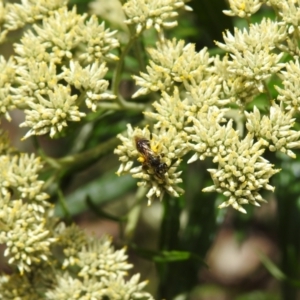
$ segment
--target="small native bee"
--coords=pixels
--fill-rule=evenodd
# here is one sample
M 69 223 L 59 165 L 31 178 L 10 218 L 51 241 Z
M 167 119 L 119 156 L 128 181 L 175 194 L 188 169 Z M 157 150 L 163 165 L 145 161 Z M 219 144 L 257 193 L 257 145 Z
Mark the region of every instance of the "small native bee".
M 148 169 L 150 168 L 158 178 L 163 178 L 165 173 L 167 172 L 168 168 L 167 164 L 161 161 L 161 156 L 155 153 L 151 148 L 150 141 L 144 137 L 140 137 L 136 136 L 135 139 L 136 147 L 138 151 L 141 155 L 142 157 L 138 160 L 143 163 L 143 167 Z

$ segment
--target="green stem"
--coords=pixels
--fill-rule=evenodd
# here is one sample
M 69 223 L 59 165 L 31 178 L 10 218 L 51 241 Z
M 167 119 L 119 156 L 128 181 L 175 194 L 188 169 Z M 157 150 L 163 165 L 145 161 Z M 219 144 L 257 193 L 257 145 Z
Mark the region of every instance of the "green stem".
M 141 201 L 142 200 L 144 199 L 147 192 L 147 188 L 140 186 L 142 187 L 139 187 L 136 193 L 136 202 L 134 206 L 130 211 L 128 215 L 128 221 L 125 228 L 124 234 L 126 238 L 126 243 L 129 243 L 132 239 L 134 235 L 140 215 L 141 209 L 142 208 Z
M 125 109 L 118 104 L 119 103 L 109 102 L 100 102 L 98 106 L 99 108 L 103 109 L 118 110 L 122 110 Z
M 141 54 L 143 52 L 141 48 L 141 44 L 140 40 L 135 39 L 134 42 L 133 46 L 134 48 L 135 56 L 139 64 L 139 66 L 140 70 L 144 72 L 146 70 L 145 66 L 144 61 Z M 134 30 L 133 26 L 128 26 L 131 36 L 134 36 Z
M 93 160 L 106 153 L 117 146 L 120 140 L 116 137 L 114 137 L 109 140 L 93 148 L 83 152 L 72 155 L 67 156 L 60 159 L 56 160 L 56 163 L 61 166 L 76 165 L 80 165 Z
M 178 234 L 180 226 L 180 203 L 179 199 L 174 199 L 169 196 L 164 199 L 163 203 L 164 207 L 164 212 L 161 227 L 160 245 L 159 248 L 160 251 L 164 251 L 179 250 L 179 241 Z M 173 291 L 174 285 L 178 284 L 173 279 L 178 277 L 174 276 L 175 272 L 174 267 L 178 267 L 178 264 L 170 264 L 166 262 L 157 264 L 157 269 L 160 276 L 160 285 L 158 288 L 159 298 L 169 299 L 173 299 L 174 296 Z
M 71 216 L 67 207 L 67 205 L 65 199 L 65 198 L 61 190 L 62 189 L 58 189 L 57 193 L 59 201 L 60 204 L 64 213 L 64 216 L 70 221 L 72 220 Z
M 288 164 L 285 164 L 286 170 L 281 171 L 280 176 L 275 181 L 277 205 L 277 231 L 279 244 L 281 255 L 281 264 L 280 268 L 285 275 L 289 278 L 299 278 L 300 274 L 299 262 L 300 248 L 300 240 L 299 236 L 300 220 L 299 195 L 298 180 L 288 169 Z M 282 299 L 297 300 L 297 288 L 292 285 L 290 281 L 284 280 L 281 283 L 281 287 Z M 289 170 L 293 169 L 291 163 Z
M 133 29 L 129 26 L 130 33 L 131 31 L 131 36 L 129 41 L 123 50 L 114 73 L 112 87 L 113 94 L 117 96 L 116 101 L 119 106 L 124 109 L 135 110 L 143 110 L 145 109 L 145 105 L 126 101 L 119 92 L 119 86 L 126 56 L 130 49 L 136 42 L 138 35 L 134 33 Z M 140 53 L 136 53 L 140 64 L 142 67 L 142 59 L 140 55 Z M 136 51 L 140 51 L 141 50 L 136 47 Z
M 270 91 L 265 81 L 263 81 L 264 88 L 268 97 L 269 101 L 273 100 L 272 99 L 272 96 Z
M 114 137 L 109 140 L 93 148 L 83 152 L 70 155 L 67 156 L 60 159 L 54 159 L 50 157 L 44 157 L 44 159 L 48 164 L 48 165 L 54 169 L 61 170 L 65 168 L 69 168 L 68 172 L 81 166 L 83 166 L 108 152 L 117 146 L 120 140 L 116 137 Z
M 77 102 L 76 100 L 78 107 L 80 107 L 80 106 L 84 100 L 86 96 L 86 91 L 82 91 L 78 98 L 77 97 Z
M 126 107 L 126 102 L 123 98 L 119 93 L 119 85 L 123 69 L 125 58 L 129 50 L 132 46 L 135 41 L 136 37 L 137 36 L 131 36 L 130 40 L 129 41 L 125 47 L 122 52 L 115 71 L 113 78 L 112 90 L 114 95 L 117 95 L 117 103 L 122 107 Z
M 250 17 L 246 16 L 245 19 L 247 23 L 249 29 L 251 22 L 252 24 Z

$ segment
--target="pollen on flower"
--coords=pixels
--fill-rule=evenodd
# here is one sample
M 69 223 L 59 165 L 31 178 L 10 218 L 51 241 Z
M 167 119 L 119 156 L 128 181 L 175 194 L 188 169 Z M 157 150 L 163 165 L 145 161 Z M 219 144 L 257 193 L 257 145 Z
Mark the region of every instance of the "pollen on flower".
M 183 192 L 182 188 L 177 185 L 183 181 L 180 177 L 181 171 L 177 171 L 181 161 L 180 158 L 180 147 L 183 147 L 182 141 L 175 128 L 171 128 L 166 132 L 156 133 L 154 130 L 151 134 L 147 126 L 142 130 L 138 128 L 133 129 L 128 123 L 127 137 L 123 135 L 118 136 L 123 143 L 115 149 L 114 153 L 120 156 L 121 165 L 118 171 L 118 175 L 125 173 L 131 173 L 133 177 L 139 179 L 138 185 L 149 187 L 149 191 L 146 195 L 149 204 L 156 199 L 162 200 L 165 192 L 170 194 L 175 197 L 179 197 Z M 136 166 L 136 160 L 140 165 Z
M 224 10 L 223 13 L 229 16 L 237 16 L 242 18 L 249 17 L 257 12 L 260 8 L 262 4 L 262 2 L 258 0 L 229 0 L 229 2 L 230 10 Z
M 123 21 L 127 24 L 132 24 L 136 25 L 136 32 L 139 34 L 142 30 L 147 29 L 154 27 L 157 32 L 160 32 L 162 28 L 171 28 L 177 25 L 177 20 L 169 21 L 178 16 L 177 9 L 183 8 L 187 10 L 192 10 L 189 6 L 185 5 L 185 1 L 177 0 L 158 0 L 154 1 L 138 0 L 129 0 L 123 5 L 123 9 L 127 17 L 127 20 Z

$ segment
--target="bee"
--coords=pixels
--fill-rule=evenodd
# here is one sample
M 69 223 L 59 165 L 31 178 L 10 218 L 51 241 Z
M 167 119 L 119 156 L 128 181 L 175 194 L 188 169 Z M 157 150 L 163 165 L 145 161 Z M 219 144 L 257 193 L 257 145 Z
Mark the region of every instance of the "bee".
M 136 136 L 135 138 L 136 148 L 141 155 L 141 158 L 138 160 L 143 163 L 143 167 L 146 169 L 151 169 L 158 178 L 162 179 L 164 178 L 164 174 L 167 172 L 168 168 L 167 164 L 161 161 L 161 156 L 155 153 L 151 148 L 150 141 L 144 137 L 140 137 Z

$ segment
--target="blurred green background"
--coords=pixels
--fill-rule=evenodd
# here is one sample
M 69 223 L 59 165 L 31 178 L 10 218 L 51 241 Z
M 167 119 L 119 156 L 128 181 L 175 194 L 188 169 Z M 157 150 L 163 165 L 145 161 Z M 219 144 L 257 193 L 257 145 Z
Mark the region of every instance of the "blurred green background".
M 131 262 L 135 265 L 133 272 L 141 272 L 142 278 L 150 281 L 148 289 L 157 299 L 224 300 L 230 299 L 241 300 L 257 300 L 300 299 L 299 287 L 300 199 L 300 165 L 299 158 L 293 160 L 286 156 L 267 152 L 264 157 L 283 171 L 275 175 L 271 184 L 276 187 L 275 193 L 266 193 L 263 197 L 269 201 L 260 208 L 247 207 L 247 216 L 228 208 L 220 210 L 216 207 L 221 203 L 222 197 L 214 193 L 202 193 L 202 189 L 211 184 L 211 179 L 206 169 L 213 166 L 212 161 L 197 162 L 190 165 L 183 164 L 183 175 L 185 194 L 178 199 L 174 199 L 166 197 L 162 203 L 154 203 L 149 207 L 130 175 L 119 177 L 115 174 L 118 168 L 118 157 L 112 153 L 119 142 L 114 136 L 126 129 L 126 124 L 138 125 L 145 118 L 141 112 L 104 110 L 88 115 L 86 124 L 71 124 L 61 138 L 52 140 L 47 137 L 33 138 L 21 143 L 20 139 L 24 134 L 24 129 L 19 129 L 18 125 L 24 117 L 21 111 L 12 112 L 13 121 L 9 123 L 3 119 L 0 126 L 9 131 L 13 145 L 25 152 L 35 152 L 43 156 L 47 162 L 42 178 L 47 182 L 48 191 L 55 206 L 55 213 L 69 223 L 76 222 L 87 231 L 100 236 L 105 233 L 112 235 L 117 248 L 127 244 Z M 188 43 L 195 43 L 197 51 L 207 46 L 211 55 L 224 54 L 213 45 L 215 40 L 222 41 L 222 32 L 228 29 L 232 32 L 234 27 L 242 27 L 247 24 L 242 20 L 225 16 L 221 11 L 228 8 L 226 1 L 220 0 L 192 0 L 188 4 L 193 8 L 193 12 L 182 12 L 178 19 L 179 26 L 166 32 L 168 38 L 184 39 Z M 124 69 L 123 80 L 120 87 L 124 97 L 129 98 L 135 86 L 130 75 L 138 74 L 137 63 L 133 53 L 129 53 Z M 274 12 L 266 6 L 251 18 L 253 22 L 259 22 L 263 17 L 274 18 Z M 155 33 L 151 31 L 146 33 L 141 41 L 141 49 L 155 44 Z M 76 4 L 80 13 L 90 11 L 89 1 L 72 0 L 69 6 Z M 56 160 L 66 165 L 62 170 L 56 171 L 50 164 Z M 80 154 L 78 160 L 71 164 L 67 162 L 66 157 L 84 153 L 84 160 Z M 9 45 L 4 45 L 1 49 L 6 56 L 10 54 Z M 263 99 L 257 98 L 255 102 L 258 107 Z M 267 84 L 272 88 L 276 79 Z M 275 99 L 276 93 L 275 89 L 271 89 Z M 148 97 L 139 101 L 150 101 Z

